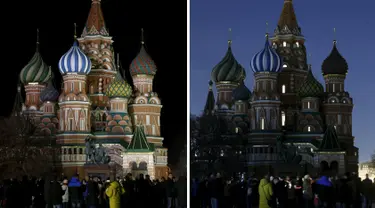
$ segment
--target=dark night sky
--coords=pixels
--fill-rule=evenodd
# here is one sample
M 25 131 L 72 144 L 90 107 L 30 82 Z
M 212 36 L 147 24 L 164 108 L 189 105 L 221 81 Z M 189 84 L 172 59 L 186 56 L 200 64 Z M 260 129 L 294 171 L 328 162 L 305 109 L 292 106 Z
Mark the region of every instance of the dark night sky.
M 162 124 L 162 133 L 165 138 L 165 146 L 169 148 L 171 163 L 175 162 L 181 149 L 186 142 L 186 136 L 187 82 L 186 76 L 187 72 L 186 23 L 186 3 L 182 2 L 176 5 L 168 3 L 168 1 L 134 1 L 112 0 L 102 0 L 102 8 L 107 27 L 114 41 L 114 49 L 116 53 L 120 53 L 121 64 L 128 71 L 128 67 L 133 58 L 137 55 L 140 47 L 140 32 L 143 26 L 147 51 L 155 62 L 158 68 L 154 83 L 154 91 L 158 93 L 162 101 L 163 107 L 161 120 Z M 39 28 L 40 34 L 40 51 L 45 62 L 52 67 L 53 71 L 61 78 L 57 66 L 60 57 L 73 45 L 74 23 L 77 23 L 77 35 L 80 36 L 88 16 L 92 0 L 69 0 L 59 1 L 35 0 L 33 1 L 10 1 L 12 5 L 4 5 L 5 10 L 11 13 L 2 18 L 4 24 L 2 36 L 6 38 L 3 46 L 2 69 L 1 79 L 2 99 L 2 106 L 0 115 L 6 115 L 10 113 L 16 91 L 17 77 L 22 68 L 28 63 L 35 51 L 36 29 Z M 127 74 L 128 81 L 131 76 Z
M 354 100 L 353 119 L 353 134 L 356 138 L 354 143 L 359 149 L 359 158 L 361 162 L 369 160 L 370 156 L 374 151 L 375 142 L 374 137 L 375 132 L 372 121 L 374 117 L 375 85 L 374 79 L 375 73 L 374 67 L 375 63 L 374 54 L 375 39 L 372 37 L 375 31 L 374 23 L 375 17 L 374 9 L 375 5 L 375 0 L 359 0 L 354 2 L 350 0 L 332 0 L 328 1 L 320 0 L 313 1 L 299 0 L 294 0 L 293 3 L 299 25 L 306 40 L 307 53 L 312 55 L 307 62 L 312 65 L 313 74 L 320 82 L 325 83 L 321 74 L 321 66 L 323 61 L 329 54 L 332 48 L 333 38 L 337 39 L 338 49 L 348 62 L 349 70 L 345 84 L 346 89 Z M 266 22 L 270 23 L 267 30 L 272 34 L 280 17 L 283 5 L 283 0 L 263 0 L 259 1 L 237 0 L 232 3 L 227 0 L 190 0 L 191 26 L 190 30 L 191 40 L 191 84 L 191 113 L 199 115 L 203 109 L 206 99 L 211 70 L 222 58 L 227 50 L 228 28 L 232 28 L 231 36 L 233 40 L 232 48 L 235 57 L 246 70 L 247 75 L 245 83 L 250 90 L 253 85 L 253 73 L 250 67 L 250 61 L 254 54 L 260 51 L 264 44 L 264 36 L 267 29 Z M 334 35 L 333 28 L 337 29 Z

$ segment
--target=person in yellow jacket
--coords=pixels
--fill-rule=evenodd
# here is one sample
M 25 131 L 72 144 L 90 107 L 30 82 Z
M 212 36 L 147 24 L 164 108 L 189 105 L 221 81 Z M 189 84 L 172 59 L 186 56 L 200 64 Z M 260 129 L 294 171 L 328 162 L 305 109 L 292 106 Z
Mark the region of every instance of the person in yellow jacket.
M 112 181 L 114 182 L 111 182 L 108 188 L 107 188 L 105 192 L 109 199 L 110 207 L 111 208 L 120 208 L 121 206 L 121 195 L 125 193 L 125 192 L 124 188 L 116 181 Z
M 270 204 L 271 202 L 271 198 L 273 194 L 272 185 L 268 180 L 269 177 L 267 175 L 265 178 L 261 179 L 258 189 L 259 193 L 259 208 L 271 208 Z

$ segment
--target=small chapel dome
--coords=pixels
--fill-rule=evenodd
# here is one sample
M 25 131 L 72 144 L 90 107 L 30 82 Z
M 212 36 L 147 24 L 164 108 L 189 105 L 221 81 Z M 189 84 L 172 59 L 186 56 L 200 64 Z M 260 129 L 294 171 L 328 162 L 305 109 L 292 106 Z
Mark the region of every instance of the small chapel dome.
M 317 98 L 323 95 L 324 91 L 324 88 L 321 83 L 317 80 L 315 78 L 312 72 L 311 65 L 309 65 L 309 69 L 308 74 L 306 78 L 302 84 L 297 92 L 297 95 L 301 98 L 309 97 L 313 97 Z
M 240 85 L 235 89 L 233 91 L 233 99 L 236 101 L 248 101 L 251 97 L 251 92 L 246 86 L 244 83 L 244 81 L 242 81 Z
M 40 100 L 43 102 L 48 102 L 46 101 L 55 102 L 59 97 L 59 93 L 53 85 L 53 74 L 50 79 L 46 88 L 42 91 L 41 90 L 40 96 Z
M 122 77 L 119 71 L 118 70 L 114 80 L 112 81 L 108 87 L 106 94 L 107 96 L 111 98 L 114 97 L 122 97 L 129 98 L 132 94 L 132 88 Z

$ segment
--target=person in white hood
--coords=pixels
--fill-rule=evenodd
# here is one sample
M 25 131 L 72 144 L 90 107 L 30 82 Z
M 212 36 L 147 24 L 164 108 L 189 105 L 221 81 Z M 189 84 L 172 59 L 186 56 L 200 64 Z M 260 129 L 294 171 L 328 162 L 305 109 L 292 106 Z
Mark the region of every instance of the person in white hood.
M 68 185 L 68 181 L 69 180 L 65 179 L 63 181 L 62 188 L 63 192 L 64 190 L 64 195 L 62 195 L 62 198 L 63 208 L 68 208 L 69 204 L 69 194 Z

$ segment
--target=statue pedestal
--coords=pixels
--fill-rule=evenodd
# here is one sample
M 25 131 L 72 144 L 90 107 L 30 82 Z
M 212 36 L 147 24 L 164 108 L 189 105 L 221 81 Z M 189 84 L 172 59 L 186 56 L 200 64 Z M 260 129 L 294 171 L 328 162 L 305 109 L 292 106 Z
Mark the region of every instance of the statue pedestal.
M 107 164 L 86 164 L 84 165 L 85 175 L 86 177 L 91 176 L 95 177 L 99 177 L 103 180 L 105 181 L 107 178 L 112 176 L 113 178 L 113 172 L 111 166 Z
M 316 170 L 312 165 L 308 164 L 301 164 L 281 163 L 277 163 L 272 165 L 273 171 L 273 175 L 278 176 L 294 176 L 298 175 L 302 177 L 306 174 L 314 175 L 316 174 Z

